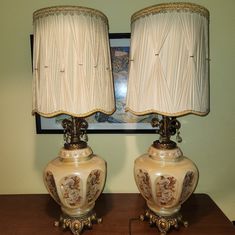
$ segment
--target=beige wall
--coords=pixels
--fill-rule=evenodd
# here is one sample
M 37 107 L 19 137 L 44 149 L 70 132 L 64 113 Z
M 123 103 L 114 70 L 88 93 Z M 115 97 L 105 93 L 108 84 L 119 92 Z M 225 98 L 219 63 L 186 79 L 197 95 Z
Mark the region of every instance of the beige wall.
M 1 0 L 0 23 L 1 27 L 0 40 L 0 106 L 1 110 L 0 121 L 0 144 L 1 148 L 0 163 L 0 194 L 46 193 L 41 177 L 43 168 L 47 162 L 56 156 L 62 144 L 62 135 L 35 135 L 35 122 L 31 114 L 31 83 L 32 79 L 29 36 L 32 32 L 32 14 L 34 10 L 48 6 L 66 4 L 73 4 L 87 6 L 101 10 L 108 16 L 110 24 L 110 32 L 129 32 L 130 15 L 139 9 L 165 1 L 155 0 L 87 0 L 80 1 L 70 0 L 19 0 Z M 214 199 L 229 218 L 235 220 L 235 158 L 234 150 L 235 140 L 234 136 L 235 130 L 234 119 L 235 115 L 234 92 L 235 84 L 234 73 L 235 37 L 234 18 L 235 0 L 195 0 L 194 2 L 203 5 L 209 9 L 211 14 L 210 37 L 211 65 L 211 113 L 206 117 L 189 116 L 181 119 L 183 143 L 180 145 L 186 155 L 196 162 L 200 170 L 200 180 L 197 188 L 197 192 L 207 193 Z M 108 164 L 108 176 L 104 192 L 137 192 L 132 173 L 133 163 L 135 157 L 146 151 L 148 147 L 156 137 L 152 134 L 140 135 L 115 134 L 110 135 L 92 134 L 89 143 L 95 152 L 103 156 Z

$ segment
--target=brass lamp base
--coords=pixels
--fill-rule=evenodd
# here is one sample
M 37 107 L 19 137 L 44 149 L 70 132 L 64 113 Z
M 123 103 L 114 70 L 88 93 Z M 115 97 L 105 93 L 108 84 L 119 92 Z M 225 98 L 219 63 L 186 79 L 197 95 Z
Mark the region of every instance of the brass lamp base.
M 182 215 L 179 213 L 169 216 L 160 216 L 148 209 L 147 209 L 144 215 L 141 215 L 140 218 L 141 221 L 148 220 L 150 225 L 154 225 L 159 229 L 160 233 L 160 235 L 166 235 L 168 231 L 172 228 L 178 229 L 180 225 L 184 225 L 182 226 L 186 227 L 188 226 L 188 222 L 182 220 Z
M 60 217 L 59 221 L 56 221 L 55 224 L 56 227 L 61 227 L 65 230 L 68 229 L 75 235 L 80 235 L 84 229 L 90 229 L 92 228 L 92 224 L 97 223 L 101 223 L 102 221 L 102 219 L 97 217 L 95 212 L 91 211 L 91 212 L 87 214 L 80 217 L 71 217 L 65 214 L 62 214 Z

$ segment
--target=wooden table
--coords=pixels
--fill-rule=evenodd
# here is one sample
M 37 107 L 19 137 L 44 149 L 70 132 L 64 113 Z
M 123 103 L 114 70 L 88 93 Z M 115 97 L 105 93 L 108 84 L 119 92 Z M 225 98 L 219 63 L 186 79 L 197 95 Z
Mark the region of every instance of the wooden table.
M 54 221 L 58 219 L 60 212 L 59 206 L 51 199 L 49 195 L 0 195 L 0 235 L 69 235 L 71 231 L 63 231 L 59 228 L 54 226 Z M 82 235 L 158 235 L 159 233 L 156 227 L 150 227 L 148 222 L 143 222 L 136 219 L 145 209 L 145 203 L 142 197 L 138 194 L 103 194 L 98 200 L 96 206 L 97 215 L 103 218 L 102 224 L 97 224 L 93 225 L 93 229 L 84 231 Z M 178 231 L 173 230 L 168 234 L 173 235 L 235 235 L 235 228 L 223 213 L 207 194 L 194 194 L 183 206 L 181 211 L 184 218 L 190 223 L 188 228 L 181 227 Z

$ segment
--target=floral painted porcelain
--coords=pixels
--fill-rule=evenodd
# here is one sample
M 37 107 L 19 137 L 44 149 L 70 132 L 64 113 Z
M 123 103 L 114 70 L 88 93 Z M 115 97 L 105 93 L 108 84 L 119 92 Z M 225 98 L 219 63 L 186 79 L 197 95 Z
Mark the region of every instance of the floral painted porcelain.
M 53 198 L 61 207 L 63 213 L 59 223 L 62 223 L 65 228 L 69 227 L 74 234 L 79 234 L 85 226 L 91 227 L 90 220 L 97 220 L 95 214 L 92 209 L 94 208 L 95 202 L 101 193 L 105 184 L 106 172 L 106 162 L 98 156 L 94 155 L 90 147 L 73 150 L 69 150 L 62 148 L 58 157 L 50 162 L 44 170 L 44 182 L 48 191 Z
M 150 210 L 160 216 L 171 216 L 177 213 L 180 209 L 181 205 L 195 190 L 198 180 L 198 170 L 196 166 L 192 161 L 185 157 L 183 155 L 182 151 L 177 147 L 173 149 L 158 149 L 152 146 L 149 149 L 148 153 L 141 156 L 135 160 L 134 170 L 135 180 L 140 192 L 145 199 Z

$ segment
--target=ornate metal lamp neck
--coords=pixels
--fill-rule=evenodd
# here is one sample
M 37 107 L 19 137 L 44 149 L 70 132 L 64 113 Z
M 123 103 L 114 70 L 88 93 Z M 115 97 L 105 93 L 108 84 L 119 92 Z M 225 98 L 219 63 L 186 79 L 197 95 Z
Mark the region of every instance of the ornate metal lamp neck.
M 64 129 L 64 142 L 65 140 L 64 148 L 69 150 L 86 148 L 87 146 L 87 136 L 86 132 L 88 127 L 88 124 L 85 119 L 71 116 L 71 120 L 69 119 L 64 119 L 62 123 L 62 125 Z
M 175 135 L 177 132 L 177 141 L 180 142 L 182 141 L 181 137 L 179 137 L 179 130 L 181 126 L 180 122 L 174 117 L 162 116 L 162 119 L 160 120 L 157 118 L 153 118 L 151 123 L 153 127 L 158 127 L 157 132 L 160 136 L 159 140 L 154 141 L 153 146 L 159 149 L 172 149 L 177 147 L 177 145 L 174 141 L 170 140 L 171 136 Z

